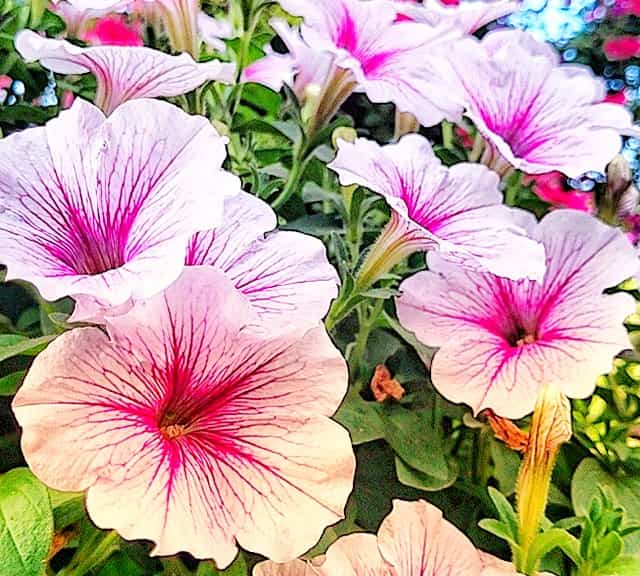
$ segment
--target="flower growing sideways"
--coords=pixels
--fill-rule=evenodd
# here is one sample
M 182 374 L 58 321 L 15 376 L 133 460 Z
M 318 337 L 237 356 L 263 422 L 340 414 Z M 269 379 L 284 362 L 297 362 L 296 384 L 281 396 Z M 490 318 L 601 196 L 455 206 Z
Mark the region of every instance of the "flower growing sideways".
M 264 323 L 224 274 L 209 267 L 192 267 L 163 293 L 135 306 L 128 314 L 107 320 L 106 333 L 97 328 L 80 328 L 65 334 L 37 358 L 12 406 L 23 429 L 22 449 L 33 472 L 48 485 L 63 490 L 87 490 L 87 510 L 97 526 L 117 529 L 124 538 L 153 540 L 155 554 L 166 555 L 187 551 L 199 558 L 213 558 L 219 567 L 227 567 L 238 552 L 236 543 L 279 562 L 292 560 L 316 543 L 325 527 L 339 519 L 352 486 L 355 463 L 348 433 L 328 418 L 339 406 L 347 386 L 346 364 L 321 327 L 301 329 L 292 323 L 288 332 L 274 331 L 272 324 Z
M 363 287 L 368 286 L 402 260 L 415 251 L 439 250 L 449 258 L 467 266 L 485 268 L 499 275 L 514 278 L 527 277 L 541 279 L 544 273 L 544 252 L 540 245 L 526 236 L 526 232 L 515 219 L 513 210 L 501 204 L 502 198 L 497 175 L 482 165 L 463 163 L 447 168 L 436 157 L 428 141 L 421 136 L 411 134 L 403 137 L 399 143 L 382 146 L 365 138 L 351 143 L 341 140 L 336 158 L 329 166 L 338 174 L 341 185 L 360 184 L 382 195 L 391 207 L 391 219 L 370 251 L 359 273 L 358 280 Z
M 459 98 L 467 116 L 472 120 L 487 142 L 483 161 L 501 171 L 508 165 L 531 174 L 559 171 L 573 178 L 591 170 L 603 172 L 607 164 L 621 149 L 621 134 L 632 130 L 632 117 L 623 105 L 602 101 L 606 98 L 606 87 L 588 68 L 576 65 L 560 65 L 558 55 L 552 47 L 536 40 L 529 33 L 513 30 L 500 30 L 489 33 L 480 41 L 470 37 L 453 47 L 450 60 L 452 73 L 450 90 L 453 98 Z
M 444 518 L 439 509 L 424 501 L 409 502 L 394 500 L 392 512 L 383 520 L 377 535 L 361 533 L 351 534 L 340 538 L 328 549 L 325 557 L 316 559 L 310 564 L 300 560 L 282 565 L 267 561 L 257 565 L 253 572 L 254 576 L 461 576 L 485 576 L 516 575 L 514 568 L 505 562 L 502 566 L 497 558 L 477 550 L 466 536 Z
M 442 81 L 443 53 L 462 33 L 447 25 L 432 25 L 414 22 L 398 21 L 396 6 L 387 0 L 329 0 L 325 2 L 309 2 L 305 0 L 279 0 L 282 7 L 292 14 L 305 18 L 299 32 L 290 31 L 284 23 L 277 24 L 277 29 L 290 49 L 288 56 L 271 54 L 246 69 L 243 77 L 247 81 L 262 82 L 273 88 L 279 88 L 283 82 L 292 83 L 300 95 L 310 83 L 317 84 L 321 94 L 317 98 L 318 105 L 313 121 L 315 126 L 321 125 L 332 117 L 339 107 L 354 90 L 364 92 L 372 102 L 393 102 L 401 112 L 412 112 L 424 125 L 433 125 L 444 118 L 457 117 L 461 109 L 451 99 Z
M 175 96 L 187 93 L 208 81 L 233 82 L 235 73 L 235 66 L 214 60 L 206 63 L 197 63 L 187 54 L 173 56 L 150 48 L 135 46 L 97 46 L 82 48 L 65 41 L 45 38 L 30 30 L 19 32 L 15 39 L 16 49 L 28 61 L 39 61 L 52 71 L 63 74 L 82 74 L 90 72 L 96 77 L 97 86 L 95 102 L 105 113 L 110 114 L 123 102 L 131 99 Z
M 398 316 L 402 324 L 427 345 L 440 347 L 434 358 L 431 370 L 432 381 L 440 393 L 453 402 L 463 402 L 471 406 L 476 413 L 488 407 L 505 418 L 520 418 L 531 412 L 541 387 L 546 383 L 552 383 L 563 393 L 572 398 L 585 398 L 593 392 L 597 376 L 609 369 L 613 356 L 629 346 L 623 320 L 635 310 L 632 298 L 626 294 L 603 295 L 603 291 L 634 275 L 638 267 L 636 253 L 621 231 L 605 225 L 588 214 L 571 210 L 560 210 L 548 214 L 537 226 L 530 215 L 522 213 L 523 226 L 528 224 L 531 237 L 545 245 L 547 268 L 542 284 L 526 279 L 514 281 L 486 272 L 474 271 L 456 266 L 435 255 L 430 255 L 428 272 L 419 273 L 401 283 L 402 296 L 397 300 Z
M 84 295 L 106 306 L 117 306 L 132 298 L 143 298 L 158 293 L 178 277 L 183 268 L 187 244 L 194 233 L 220 224 L 224 198 L 240 191 L 239 179 L 220 168 L 226 156 L 225 142 L 204 117 L 190 116 L 168 103 L 144 99 L 124 103 L 108 118 L 96 107 L 78 98 L 72 108 L 42 127 L 29 129 L 0 140 L 0 251 L 10 277 L 31 281 L 45 299 L 53 300 L 66 296 Z M 214 187 L 202 187 L 202 181 L 215 183 Z

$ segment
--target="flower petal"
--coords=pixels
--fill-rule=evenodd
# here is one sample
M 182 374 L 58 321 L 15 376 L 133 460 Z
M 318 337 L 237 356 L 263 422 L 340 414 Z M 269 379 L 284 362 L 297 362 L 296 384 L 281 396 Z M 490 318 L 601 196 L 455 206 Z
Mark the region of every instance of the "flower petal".
M 298 559 L 293 560 L 293 561 L 281 564 L 270 561 L 265 561 L 261 562 L 254 567 L 252 574 L 254 576 L 314 576 L 317 574 L 305 561 Z
M 300 323 L 314 326 L 326 313 L 331 301 L 337 294 L 338 277 L 336 271 L 328 262 L 325 248 L 320 240 L 297 232 L 279 231 L 264 235 L 276 226 L 276 215 L 267 203 L 247 193 L 242 193 L 225 201 L 224 220 L 222 225 L 213 230 L 196 234 L 190 241 L 186 265 L 208 265 L 224 271 L 238 289 L 245 294 L 262 317 L 276 323 Z
M 383 559 L 378 548 L 376 536 L 372 534 L 356 533 L 341 537 L 328 548 L 325 560 L 320 566 L 319 571 L 322 576 L 331 576 L 335 575 L 346 576 L 394 576 L 391 568 Z
M 17 51 L 28 61 L 41 61 L 42 65 L 56 72 L 64 74 L 80 74 L 90 72 L 96 76 L 97 84 L 96 103 L 108 114 L 125 101 L 137 98 L 168 97 L 187 93 L 210 80 L 232 82 L 235 77 L 235 66 L 214 60 L 206 63 L 197 63 L 187 54 L 173 56 L 150 48 L 134 46 L 97 46 L 81 48 L 66 41 L 45 38 L 30 30 L 25 30 L 16 35 L 15 42 Z
M 378 546 L 383 556 L 393 567 L 397 576 L 477 576 L 482 568 L 479 554 L 468 538 L 453 525 L 443 518 L 442 513 L 439 509 L 424 501 L 408 502 L 394 499 L 392 512 L 384 519 L 378 532 Z

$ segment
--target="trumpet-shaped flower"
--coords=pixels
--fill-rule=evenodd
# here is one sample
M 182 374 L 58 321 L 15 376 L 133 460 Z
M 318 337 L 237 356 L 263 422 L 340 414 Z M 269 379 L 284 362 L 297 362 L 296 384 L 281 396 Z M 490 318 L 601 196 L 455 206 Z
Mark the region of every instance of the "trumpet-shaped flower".
M 187 244 L 194 233 L 220 224 L 224 197 L 239 192 L 239 180 L 220 168 L 226 156 L 225 143 L 204 117 L 190 116 L 171 104 L 152 100 L 136 100 L 123 104 L 107 119 L 98 108 L 78 98 L 71 108 L 43 127 L 32 128 L 0 140 L 0 250 L 9 277 L 32 281 L 45 299 L 53 300 L 66 296 L 86 295 L 111 306 L 122 304 L 132 297 L 144 298 L 161 291 L 178 277 L 183 268 Z M 203 186 L 202 182 L 216 183 L 211 187 Z
M 278 561 L 289 561 L 316 543 L 325 527 L 341 518 L 352 485 L 355 461 L 347 431 L 329 418 L 338 407 L 347 388 L 346 364 L 322 327 L 274 333 L 270 325 L 262 323 L 244 297 L 221 272 L 208 267 L 192 267 L 164 292 L 136 305 L 125 315 L 107 320 L 106 333 L 97 328 L 81 328 L 65 333 L 36 359 L 12 405 L 23 431 L 22 449 L 33 472 L 45 483 L 60 490 L 87 491 L 86 507 L 91 518 L 99 527 L 116 529 L 124 538 L 153 540 L 154 554 L 167 555 L 186 550 L 198 558 L 213 558 L 220 568 L 232 563 L 239 545 Z
M 186 265 L 208 265 L 223 271 L 240 291 L 244 293 L 260 314 L 272 322 L 317 324 L 327 312 L 330 302 L 337 294 L 338 275 L 332 265 L 328 262 L 324 245 L 319 239 L 293 231 L 273 231 L 277 222 L 277 216 L 268 204 L 250 194 L 244 192 L 225 200 L 224 219 L 221 225 L 210 231 L 197 233 L 188 244 Z
M 481 576 L 483 569 L 483 561 L 487 556 L 477 550 L 466 536 L 444 518 L 439 509 L 424 501 L 409 502 L 394 500 L 392 512 L 383 520 L 377 535 L 360 533 L 352 534 L 340 538 L 330 546 L 324 559 L 316 559 L 311 566 L 299 560 L 282 565 L 267 561 L 255 566 L 254 576 L 451 576 Z
M 61 74 L 77 74 L 92 73 L 97 79 L 96 104 L 108 114 L 125 101 L 137 98 L 168 97 L 186 93 L 211 80 L 233 82 L 236 67 L 215 60 L 205 63 L 197 63 L 187 54 L 173 56 L 147 47 L 119 46 L 97 46 L 82 48 L 65 41 L 45 38 L 30 30 L 24 30 L 17 35 L 15 41 L 16 49 L 28 61 L 40 61 L 44 67 Z
M 537 41 L 528 33 L 515 30 L 498 30 L 488 34 L 480 41 L 470 37 L 453 47 L 451 58 L 451 96 L 459 99 L 466 112 L 493 149 L 515 168 L 533 174 L 560 171 L 573 178 L 591 170 L 604 171 L 606 165 L 621 149 L 621 134 L 633 131 L 631 114 L 621 105 L 603 101 L 606 95 L 606 87 L 588 68 L 576 65 L 560 65 L 557 53 L 548 45 Z
M 398 21 L 396 6 L 387 0 L 329 0 L 325 2 L 309 2 L 305 0 L 280 0 L 280 4 L 291 13 L 305 18 L 299 32 L 288 30 L 281 23 L 278 30 L 291 50 L 289 57 L 272 54 L 247 69 L 244 76 L 245 80 L 262 81 L 274 88 L 283 82 L 292 83 L 292 78 L 296 78 L 294 85 L 299 93 L 308 81 L 319 84 L 322 92 L 319 104 L 327 119 L 354 90 L 365 92 L 372 102 L 393 102 L 402 112 L 412 112 L 424 125 L 433 125 L 445 118 L 454 118 L 459 115 L 460 106 L 452 101 L 442 81 L 444 74 L 442 67 L 444 50 L 461 35 L 450 26 Z M 276 80 L 267 80 L 270 70 Z
M 604 295 L 603 291 L 634 275 L 638 268 L 637 255 L 621 231 L 608 226 L 586 213 L 570 210 L 559 210 L 549 213 L 537 226 L 531 216 L 529 224 L 531 237 L 545 245 L 547 268 L 542 284 L 527 280 L 511 281 L 486 272 L 473 271 L 454 266 L 435 256 L 428 258 L 430 271 L 419 273 L 401 283 L 402 296 L 397 300 L 398 315 L 402 324 L 427 345 L 440 347 L 433 360 L 430 377 L 438 391 L 449 400 L 469 404 L 476 413 L 488 407 L 505 418 L 520 418 L 531 412 L 539 391 L 545 383 L 552 383 L 568 397 L 585 398 L 593 392 L 597 376 L 609 369 L 614 356 L 629 345 L 623 321 L 634 310 L 633 299 L 626 294 Z
M 465 265 L 485 268 L 499 275 L 511 278 L 541 278 L 544 273 L 544 254 L 541 246 L 527 237 L 525 232 L 514 218 L 514 210 L 502 205 L 498 176 L 482 165 L 462 163 L 449 168 L 442 165 L 426 139 L 419 135 L 411 134 L 403 137 L 399 143 L 381 146 L 370 140 L 358 139 L 353 143 L 340 141 L 337 157 L 329 166 L 338 173 L 342 185 L 360 184 L 384 196 L 392 211 L 391 219 L 363 265 L 363 274 L 370 274 L 365 269 L 370 266 L 372 274 L 377 274 L 376 270 L 387 270 L 413 252 L 437 249 L 447 254 L 447 257 Z
M 417 22 L 422 22 L 433 25 L 439 23 L 445 23 L 460 29 L 467 34 L 471 34 L 492 21 L 509 14 L 518 9 L 518 0 L 489 0 L 457 2 L 448 4 L 437 0 L 427 0 L 423 3 L 411 2 L 402 2 L 397 8 L 400 15 L 405 18 Z

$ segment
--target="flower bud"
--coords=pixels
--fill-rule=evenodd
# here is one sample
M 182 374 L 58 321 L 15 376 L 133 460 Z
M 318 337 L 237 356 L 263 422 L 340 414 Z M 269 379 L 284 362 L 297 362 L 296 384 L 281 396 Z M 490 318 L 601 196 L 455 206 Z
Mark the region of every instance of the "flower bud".
M 571 419 L 571 407 L 567 397 L 551 385 L 545 385 L 539 394 L 532 418 L 528 445 L 519 473 L 517 485 L 517 504 L 519 528 L 519 541 L 522 557 L 517 560 L 519 570 L 529 566 L 528 552 L 539 531 L 540 525 L 544 516 L 552 473 L 561 445 L 569 440 L 572 434 Z
M 338 141 L 343 140 L 349 143 L 354 143 L 357 138 L 357 133 L 355 129 L 350 127 L 338 127 L 333 131 L 331 139 L 334 149 L 338 150 Z

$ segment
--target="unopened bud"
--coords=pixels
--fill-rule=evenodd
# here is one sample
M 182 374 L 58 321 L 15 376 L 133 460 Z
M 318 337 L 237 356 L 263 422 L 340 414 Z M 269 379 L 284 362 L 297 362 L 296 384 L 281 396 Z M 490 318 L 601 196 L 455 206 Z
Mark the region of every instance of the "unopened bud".
M 528 554 L 532 544 L 538 534 L 546 507 L 551 477 L 561 445 L 572 437 L 571 406 L 566 396 L 553 386 L 545 385 L 539 394 L 532 418 L 528 444 L 518 477 L 517 488 L 517 504 L 519 528 L 519 544 L 521 557 L 517 559 L 520 571 L 529 564 Z
M 632 172 L 629 163 L 623 155 L 619 154 L 609 163 L 607 170 L 607 196 L 615 201 L 616 206 L 619 200 L 630 185 L 632 178 Z
M 356 130 L 350 127 L 338 127 L 333 131 L 331 139 L 334 149 L 338 149 L 338 144 L 339 140 L 343 140 L 349 143 L 354 143 L 357 138 L 357 134 Z

